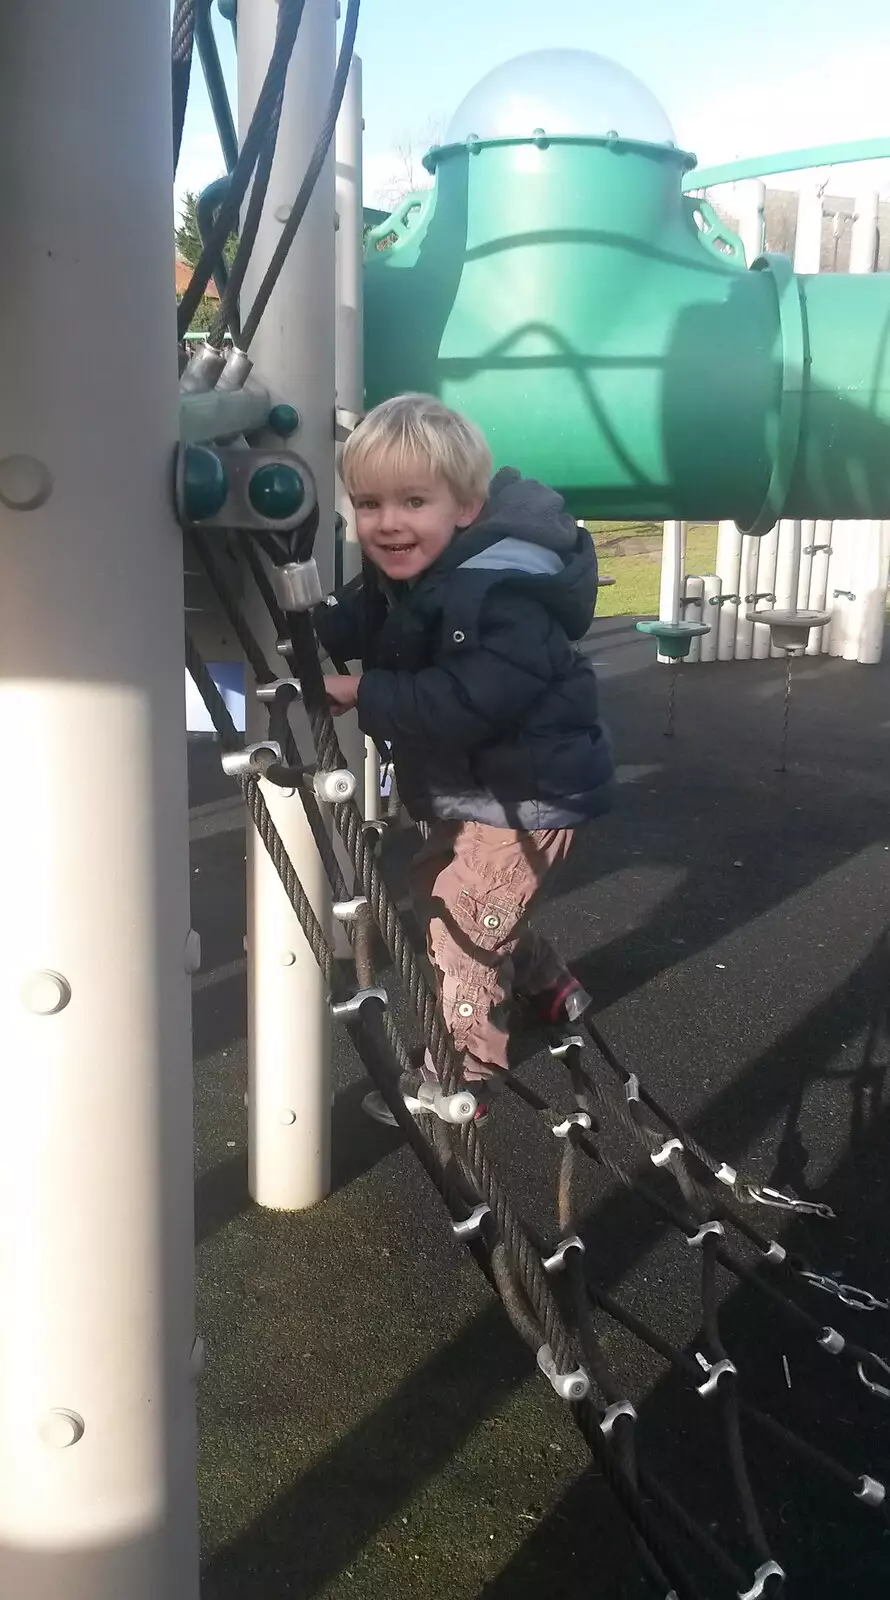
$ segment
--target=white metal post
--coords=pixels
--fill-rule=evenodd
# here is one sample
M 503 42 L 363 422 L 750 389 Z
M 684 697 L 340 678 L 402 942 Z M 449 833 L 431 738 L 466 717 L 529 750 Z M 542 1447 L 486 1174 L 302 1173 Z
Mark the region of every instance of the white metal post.
M 363 155 L 362 64 L 356 56 L 351 67 L 336 132 L 336 198 L 337 220 L 336 266 L 337 297 L 336 314 L 336 385 L 339 431 L 345 435 L 356 425 L 364 410 L 364 249 L 362 161 Z M 374 744 L 360 733 L 355 715 L 348 716 L 340 724 L 341 743 L 349 764 L 359 779 L 359 797 L 367 820 L 376 820 L 379 814 L 379 758 Z M 336 483 L 336 506 L 343 523 L 343 582 L 348 582 L 362 570 L 352 505 L 338 476 Z
M 776 569 L 779 546 L 780 532 L 784 524 L 777 524 L 758 541 L 756 582 L 754 592 L 766 595 L 775 593 Z M 752 659 L 766 659 L 770 653 L 770 628 L 764 623 L 754 623 L 753 628 L 751 654 Z M 772 602 L 756 602 L 755 605 L 768 605 Z
M 659 607 L 659 619 L 677 625 L 682 619 L 682 596 L 685 579 L 686 523 L 682 521 L 666 521 L 663 526 L 663 539 Z M 659 652 L 656 659 L 661 663 L 669 663 L 673 659 Z
M 843 653 L 846 660 L 857 660 L 864 664 L 875 664 L 881 660 L 886 620 L 887 577 L 886 523 L 873 521 L 864 526 L 857 551 L 852 585 L 857 597 L 854 606 L 855 614 Z M 874 190 L 858 194 L 855 201 L 849 270 L 851 274 L 869 274 L 875 271 L 878 241 L 879 196 Z
M 710 633 L 701 636 L 699 660 L 703 663 L 716 661 L 718 655 L 719 628 L 721 608 L 719 602 L 722 591 L 721 578 L 716 574 L 704 574 L 702 597 L 702 619 L 710 628 Z
M 762 254 L 765 246 L 765 205 L 766 185 L 761 179 L 741 185 L 741 193 L 738 206 L 739 214 L 739 232 L 748 266 Z
M 803 538 L 803 523 L 796 519 L 783 519 L 779 524 L 777 555 L 772 588 L 776 595 L 776 609 L 787 611 L 796 609 L 799 588 Z M 770 643 L 769 654 L 776 658 L 785 658 L 785 652 Z
M 696 624 L 706 621 L 703 615 L 704 599 L 704 579 L 697 575 L 686 576 L 684 584 L 684 598 L 682 608 L 683 620 Z M 703 636 L 698 635 L 690 641 L 690 650 L 687 659 L 690 664 L 698 664 L 701 658 L 701 640 Z
M 328 1191 L 330 1163 L 330 1027 L 324 983 L 271 862 L 252 828 L 248 833 L 249 1181 L 251 1194 L 259 1204 L 278 1209 L 299 1209 L 317 1202 Z M 297 408 L 302 422 L 293 444 L 310 464 L 318 483 L 321 528 L 315 554 L 325 589 L 333 580 L 335 365 L 335 261 L 334 154 L 332 150 L 250 351 L 263 380 Z M 336 0 L 307 0 L 286 87 L 275 156 L 263 217 L 242 298 L 248 308 L 287 219 L 323 123 L 331 92 L 336 46 Z M 265 784 L 269 808 L 320 921 L 330 927 L 330 899 L 322 866 L 298 797 Z M 272 53 L 278 10 L 276 0 L 254 0 L 239 9 L 239 116 L 243 138 Z M 248 690 L 248 732 L 268 725 Z
M 813 549 L 807 603 L 807 608 L 818 611 L 832 608 L 828 597 L 829 574 L 832 562 L 832 549 L 835 525 L 832 521 L 823 519 L 815 522 L 813 529 Z M 817 656 L 827 650 L 830 628 L 812 629 L 806 651 L 808 656 Z
M 177 369 L 171 273 L 172 210 L 169 0 L 122 6 L 118 0 L 6 5 L 0 15 L 0 138 L 4 152 L 4 243 L 0 263 L 3 381 L 0 389 L 0 726 L 3 740 L 0 829 L 4 844 L 0 1021 L 4 1138 L 0 1183 L 0 1595 L 17 1600 L 196 1600 L 198 1589 L 194 1374 L 192 1108 L 189 974 L 198 957 L 190 932 L 183 645 L 182 541 L 172 511 L 172 466 L 178 430 Z M 109 196 L 127 197 L 127 226 L 110 225 Z M 135 340 L 117 336 L 136 314 L 141 332 Z
M 735 522 L 729 519 L 718 522 L 717 570 L 721 583 L 721 595 L 736 596 L 740 593 L 742 544 L 743 538 Z M 729 599 L 719 607 L 719 620 L 717 660 L 734 660 L 740 606 L 736 599 Z

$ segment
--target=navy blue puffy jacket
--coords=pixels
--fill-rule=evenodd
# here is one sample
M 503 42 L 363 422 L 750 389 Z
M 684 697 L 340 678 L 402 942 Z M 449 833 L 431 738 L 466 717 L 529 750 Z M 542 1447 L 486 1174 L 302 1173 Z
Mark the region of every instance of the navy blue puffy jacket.
M 573 827 L 608 809 L 612 764 L 608 738 L 599 718 L 595 671 L 575 647 L 592 623 L 597 595 L 597 563 L 592 541 L 567 513 L 560 495 L 506 468 L 493 479 L 489 499 L 479 518 L 411 585 L 391 584 L 372 571 L 314 614 L 320 643 L 338 660 L 362 660 L 363 675 L 358 698 L 359 725 L 379 744 L 391 745 L 400 798 L 415 821 L 469 820 L 524 829 Z

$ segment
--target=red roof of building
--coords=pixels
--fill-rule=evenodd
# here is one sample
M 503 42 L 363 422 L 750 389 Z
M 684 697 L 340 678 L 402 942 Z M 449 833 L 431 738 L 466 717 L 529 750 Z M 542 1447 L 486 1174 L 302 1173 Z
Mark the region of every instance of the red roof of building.
M 191 265 L 177 256 L 175 256 L 175 286 L 177 296 L 181 296 L 185 291 L 191 278 L 193 269 Z M 215 285 L 211 279 L 205 291 L 205 295 L 212 300 L 219 300 L 219 295 Z

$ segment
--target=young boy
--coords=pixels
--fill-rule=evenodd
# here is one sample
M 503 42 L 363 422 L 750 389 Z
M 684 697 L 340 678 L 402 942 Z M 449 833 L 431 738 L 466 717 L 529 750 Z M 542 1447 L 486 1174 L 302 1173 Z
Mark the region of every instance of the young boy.
M 608 809 L 612 765 L 607 737 L 599 721 L 595 674 L 574 646 L 592 624 L 597 592 L 597 563 L 591 538 L 571 519 L 557 493 L 506 468 L 493 477 L 488 444 L 476 426 L 432 397 L 406 394 L 384 403 L 368 414 L 344 446 L 340 473 L 353 502 L 365 575 L 315 614 L 320 642 L 337 659 L 363 662 L 361 675 L 326 677 L 327 690 L 335 716 L 356 707 L 363 732 L 391 747 L 399 795 L 412 819 L 432 826 L 411 870 L 412 899 L 426 938 L 446 1021 L 468 1081 L 495 1076 L 508 1067 L 509 1009 L 513 996 L 524 996 L 544 1021 L 577 1016 L 587 999 L 551 945 L 524 925 L 529 903 L 550 868 L 566 856 L 578 826 Z

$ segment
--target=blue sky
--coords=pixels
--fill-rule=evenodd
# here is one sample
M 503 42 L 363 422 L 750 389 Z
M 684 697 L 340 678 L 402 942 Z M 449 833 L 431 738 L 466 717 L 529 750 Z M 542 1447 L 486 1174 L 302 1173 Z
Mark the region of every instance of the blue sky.
M 585 0 L 442 0 L 435 7 L 401 0 L 364 0 L 358 47 L 364 63 L 366 199 L 372 203 L 400 168 L 399 146 L 410 142 L 421 152 L 478 80 L 499 63 L 522 52 L 557 46 L 592 50 L 620 62 L 648 85 L 667 112 L 679 142 L 707 162 L 833 140 L 890 134 L 890 9 L 885 0 L 685 0 L 625 0 L 607 5 Z M 201 187 L 222 169 L 200 72 L 196 71 L 177 189 Z M 831 187 L 843 193 L 868 178 L 890 191 L 890 162 L 869 173 L 840 168 Z M 220 39 L 229 79 L 234 80 L 234 58 L 228 26 L 220 25 Z

